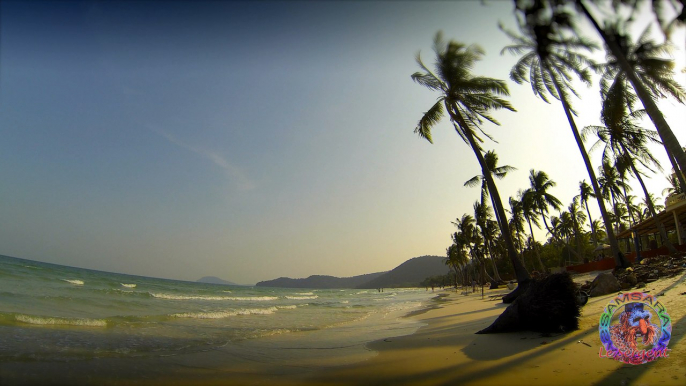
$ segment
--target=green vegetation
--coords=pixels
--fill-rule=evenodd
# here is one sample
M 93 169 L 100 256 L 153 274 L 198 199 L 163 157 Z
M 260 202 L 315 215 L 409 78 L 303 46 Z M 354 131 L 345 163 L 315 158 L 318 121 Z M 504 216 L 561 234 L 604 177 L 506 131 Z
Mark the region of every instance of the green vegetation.
M 438 101 L 425 112 L 415 128 L 415 133 L 432 143 L 431 131 L 446 113 L 457 133 L 468 145 L 479 162 L 481 173 L 466 182 L 465 186 L 480 187 L 480 199 L 473 204 L 473 212 L 457 218 L 451 244 L 446 250 L 446 264 L 452 269 L 449 275 L 426 278 L 423 286 L 469 285 L 474 279 L 478 282 L 517 279 L 522 284 L 528 283 L 529 271 L 547 271 L 552 268 L 594 260 L 603 250 L 601 244 L 608 244 L 618 266 L 628 266 L 623 252 L 633 247 L 629 244 L 620 246 L 615 235 L 646 219 L 653 218 L 662 242 L 672 253 L 676 252 L 656 214 L 662 209 L 653 193 L 647 190 L 643 177 L 663 171 L 662 167 L 648 148 L 649 144 L 663 144 L 675 172 L 669 178 L 672 187 L 662 193 L 670 196 L 686 192 L 682 171 L 686 166 L 686 155 L 656 104 L 657 99 L 670 97 L 683 104 L 686 97 L 683 89 L 674 79 L 674 62 L 666 56 L 668 43 L 652 41 L 648 27 L 635 42 L 625 31 L 627 21 L 618 19 L 629 11 L 633 15 L 639 2 L 627 0 L 610 2 L 547 0 L 513 0 L 518 33 L 499 27 L 513 42 L 501 51 L 521 56 L 509 74 L 516 84 L 529 83 L 534 94 L 547 103 L 553 98 L 560 102 L 587 171 L 590 183 L 584 180 L 579 183 L 579 194 L 566 206 L 552 193 L 556 183 L 543 171 L 531 169 L 529 179 L 530 185 L 509 198 L 509 218 L 504 208 L 493 177 L 502 178 L 515 167 L 498 165 L 498 156 L 493 150 L 483 153 L 484 138 L 494 140 L 483 128 L 488 122 L 500 125 L 488 112 L 500 109 L 515 111 L 514 106 L 499 97 L 509 95 L 503 80 L 472 75 L 473 66 L 485 54 L 479 47 L 455 41 L 444 42 L 440 31 L 434 41 L 435 67 L 433 71 L 426 67 L 418 55 L 416 59 L 422 71 L 411 75 L 414 81 L 439 94 Z M 594 73 L 598 74 L 597 86 L 602 98 L 601 112 L 598 125 L 587 126 L 582 132 L 577 128 L 571 97 L 577 95 L 571 83 L 575 79 L 593 87 Z M 654 0 L 652 4 L 656 20 L 667 38 L 674 27 L 683 24 L 684 2 L 669 2 L 679 16 L 671 20 L 664 14 L 664 0 Z M 604 21 L 604 27 L 594 18 L 590 8 L 612 6 L 613 20 Z M 593 25 L 601 40 L 597 43 L 585 36 L 577 23 L 582 18 Z M 602 164 L 593 166 L 584 141 L 593 141 L 590 150 L 602 149 Z M 586 55 L 605 46 L 606 63 L 595 63 Z M 632 196 L 629 182 L 633 178 L 640 184 L 643 198 Z M 542 242 L 534 238 L 534 227 L 546 230 L 549 237 Z M 602 218 L 592 219 L 590 205 L 597 204 Z M 641 127 L 640 118 L 649 117 L 654 127 Z

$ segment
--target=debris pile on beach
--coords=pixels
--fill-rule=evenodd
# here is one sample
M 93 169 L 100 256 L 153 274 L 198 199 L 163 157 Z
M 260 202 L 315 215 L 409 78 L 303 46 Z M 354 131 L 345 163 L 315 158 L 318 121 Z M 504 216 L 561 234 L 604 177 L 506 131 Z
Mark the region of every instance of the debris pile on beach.
M 569 274 L 565 272 L 550 275 L 541 279 L 533 279 L 524 292 L 516 298 L 490 326 L 477 332 L 477 334 L 486 334 L 516 331 L 556 332 L 564 332 L 576 330 L 579 326 L 580 308 L 576 301 L 575 293 L 576 289 L 575 285 Z
M 634 263 L 632 267 L 627 269 L 619 268 L 615 268 L 612 273 L 619 283 L 622 290 L 627 290 L 633 288 L 644 288 L 647 284 L 655 281 L 661 278 L 671 278 L 686 270 L 686 254 L 680 254 L 676 256 L 660 255 L 655 257 L 645 258 L 638 263 Z M 593 287 L 592 282 L 588 281 L 580 288 L 588 293 Z

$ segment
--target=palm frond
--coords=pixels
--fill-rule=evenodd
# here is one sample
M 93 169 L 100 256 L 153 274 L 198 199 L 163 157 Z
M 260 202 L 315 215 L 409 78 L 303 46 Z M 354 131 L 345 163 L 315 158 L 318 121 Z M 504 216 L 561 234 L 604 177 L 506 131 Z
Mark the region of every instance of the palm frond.
M 424 113 L 422 117 L 419 121 L 414 131 L 417 135 L 418 133 L 421 138 L 424 138 L 433 144 L 431 133 L 431 129 L 439 122 L 443 115 L 443 106 L 442 104 L 443 100 L 439 99 L 428 111 Z

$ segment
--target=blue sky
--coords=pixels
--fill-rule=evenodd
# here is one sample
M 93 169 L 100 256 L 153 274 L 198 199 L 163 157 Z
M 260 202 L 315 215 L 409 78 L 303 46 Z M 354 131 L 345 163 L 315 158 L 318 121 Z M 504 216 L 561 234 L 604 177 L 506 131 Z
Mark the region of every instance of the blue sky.
M 469 211 L 479 192 L 461 185 L 480 171 L 473 155 L 445 123 L 436 130 L 434 146 L 417 138 L 412 128 L 437 97 L 412 82 L 409 76 L 418 69 L 413 58 L 420 49 L 426 62 L 431 63 L 431 41 L 436 31 L 443 30 L 447 38 L 483 45 L 487 54 L 474 73 L 505 79 L 516 58 L 498 55 L 508 39 L 497 29 L 498 19 L 513 27 L 510 2 L 351 2 L 205 2 L 164 1 L 8 2 L 2 4 L 0 75 L 0 175 L 0 253 L 37 260 L 128 273 L 193 280 L 209 274 L 244 284 L 281 276 L 301 277 L 313 274 L 346 276 L 390 269 L 413 256 L 445 253 L 454 219 Z M 499 152 L 502 162 L 520 169 L 501 183 L 501 195 L 506 198 L 527 185 L 528 169 L 543 169 L 559 184 L 556 195 L 567 205 L 585 172 L 560 106 L 535 100 L 528 85 L 518 86 L 508 80 L 517 113 L 498 113 L 502 127 L 486 127 L 500 143 L 486 146 Z M 597 88 L 592 88 L 577 105 L 581 126 L 597 123 Z M 673 123 L 684 118 L 684 109 L 671 103 L 666 117 Z M 661 175 L 654 180 L 656 194 L 665 186 Z

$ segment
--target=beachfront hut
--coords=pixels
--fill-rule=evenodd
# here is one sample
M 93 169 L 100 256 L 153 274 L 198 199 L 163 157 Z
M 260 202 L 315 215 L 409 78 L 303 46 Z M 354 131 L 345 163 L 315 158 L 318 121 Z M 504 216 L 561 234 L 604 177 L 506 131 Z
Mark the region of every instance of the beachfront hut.
M 686 233 L 683 226 L 686 222 L 686 195 L 682 194 L 669 196 L 665 201 L 665 209 L 661 212 L 657 214 L 658 219 L 662 222 L 668 235 L 675 235 L 671 239 L 677 241 L 673 244 L 678 251 L 686 251 Z M 641 247 L 639 257 L 649 257 L 662 254 L 664 255 L 668 254 L 667 248 L 662 244 L 659 232 L 652 218 L 649 218 L 641 222 L 618 234 L 617 239 L 639 238 Z M 628 257 L 633 260 L 636 256 L 636 250 L 629 252 Z
M 626 251 L 626 258 L 633 263 L 637 258 L 636 244 L 639 248 L 638 259 L 669 254 L 667 247 L 663 245 L 657 228 L 651 217 L 623 231 L 616 235 L 617 240 L 641 240 L 637 243 L 626 242 L 630 249 Z M 668 235 L 676 235 L 672 238 L 676 250 L 686 252 L 686 232 L 683 224 L 686 224 L 686 194 L 680 194 L 667 197 L 665 201 L 665 209 L 656 215 L 662 222 Z M 615 268 L 615 261 L 613 257 L 609 257 L 602 260 L 566 267 L 567 271 L 571 271 L 581 273 Z

